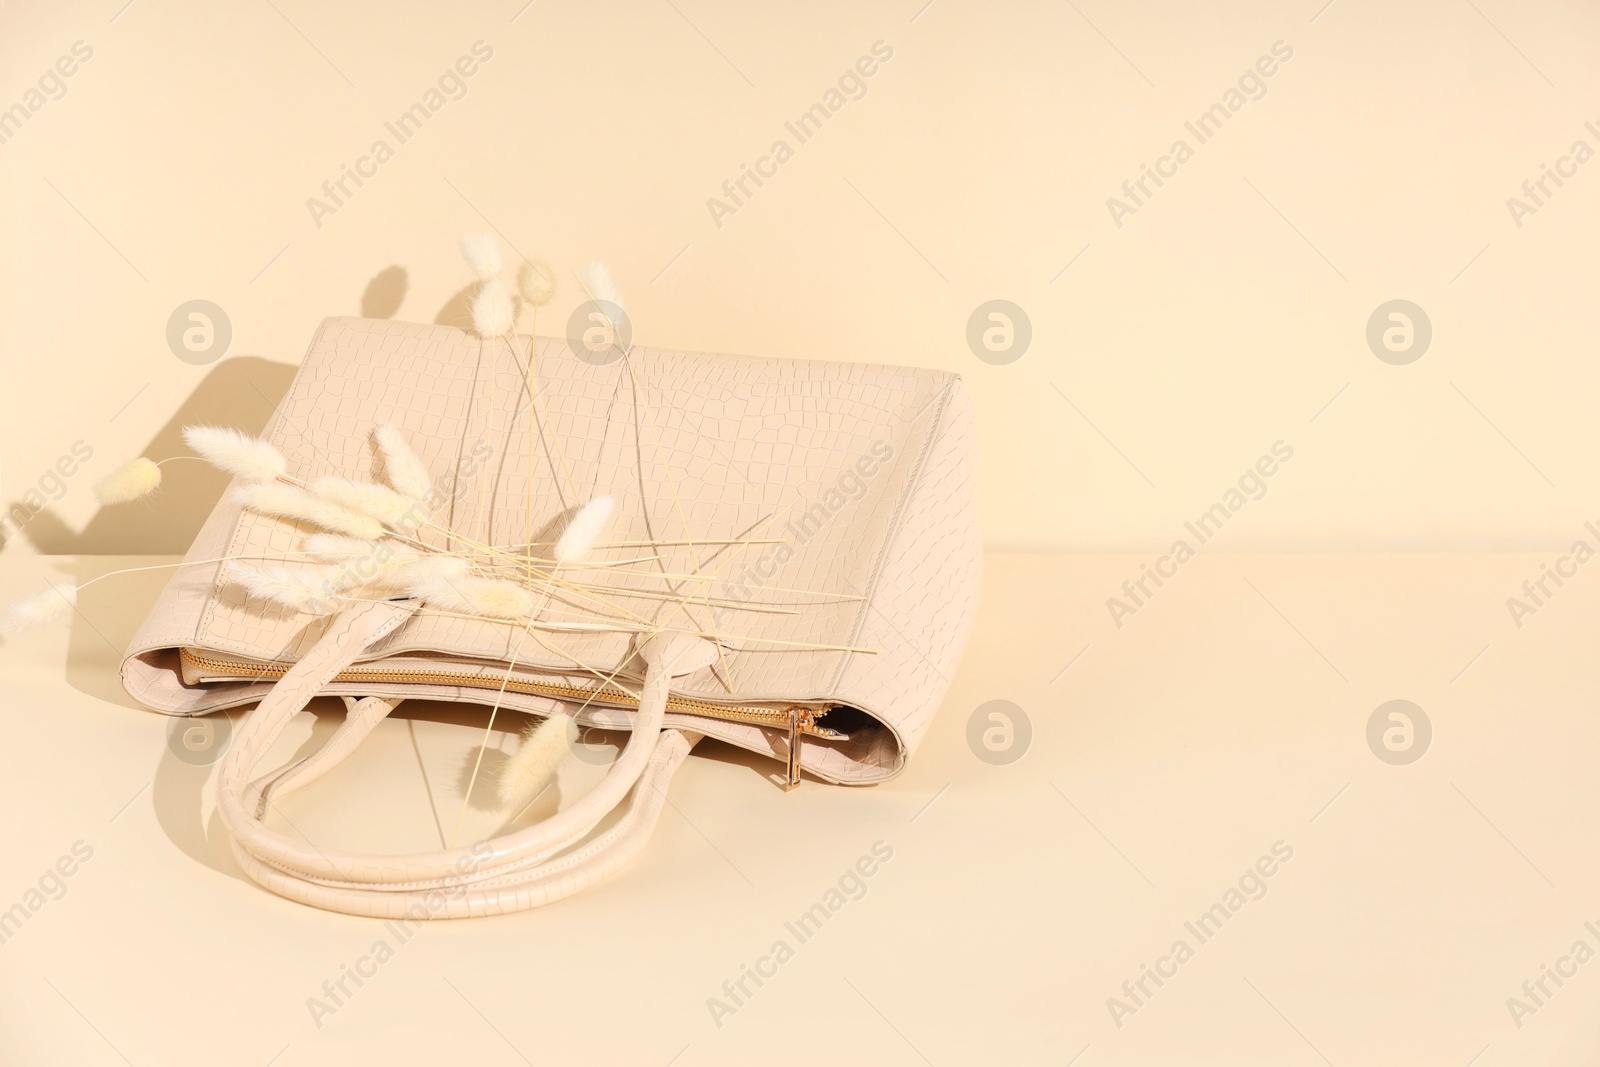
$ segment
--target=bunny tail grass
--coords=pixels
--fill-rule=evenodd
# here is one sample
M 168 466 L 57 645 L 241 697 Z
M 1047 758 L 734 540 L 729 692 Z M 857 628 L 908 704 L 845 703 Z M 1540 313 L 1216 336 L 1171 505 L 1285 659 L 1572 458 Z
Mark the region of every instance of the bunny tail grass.
M 321 563 L 337 564 L 374 557 L 380 553 L 379 542 L 335 534 L 320 533 L 306 536 L 302 548 Z
M 621 294 L 616 285 L 609 269 L 605 264 L 597 261 L 591 263 L 582 270 L 580 276 L 590 299 L 609 302 L 621 310 L 626 308 Z
M 311 493 L 340 506 L 372 517 L 395 529 L 410 532 L 421 526 L 428 519 L 428 509 L 418 501 L 404 496 L 386 486 L 339 477 L 330 476 L 317 479 L 310 485 Z
M 555 712 L 542 721 L 530 725 L 524 732 L 520 747 L 506 764 L 499 777 L 498 796 L 505 810 L 519 811 L 532 802 L 553 778 L 559 766 L 577 740 L 577 725 L 574 717 L 562 712 Z
M 0 611 L 0 634 L 8 638 L 17 638 L 59 621 L 72 613 L 77 603 L 77 588 L 69 583 L 52 583 L 45 591 L 20 599 Z
M 433 575 L 417 581 L 410 591 L 428 604 L 447 611 L 498 619 L 522 619 L 532 614 L 534 607 L 532 595 L 525 588 L 510 581 L 481 577 L 449 577 Z
M 263 513 L 299 521 L 362 540 L 376 540 L 384 535 L 383 524 L 371 516 L 352 511 L 293 486 L 279 483 L 257 483 L 239 487 L 235 495 L 237 501 L 247 507 Z
M 592 499 L 577 512 L 569 522 L 556 544 L 554 555 L 558 563 L 579 563 L 587 557 L 612 516 L 615 504 L 613 497 L 603 495 Z
M 421 553 L 392 539 L 369 541 L 336 534 L 312 534 L 303 541 L 303 550 L 320 563 L 327 565 L 333 587 L 342 592 L 364 586 L 373 585 L 388 589 L 397 586 L 393 576 L 418 558 Z M 399 591 L 404 591 L 404 583 L 399 583 Z
M 474 328 L 477 333 L 485 337 L 499 337 L 509 334 L 513 328 L 515 311 L 510 292 L 504 284 L 496 278 L 486 282 L 473 301 L 472 309 Z
M 103 506 L 130 502 L 142 498 L 156 489 L 161 484 L 162 474 L 159 466 L 148 458 L 140 457 L 111 472 L 94 485 L 93 491 L 96 498 Z
M 210 426 L 188 426 L 182 431 L 185 442 L 211 464 L 226 472 L 252 482 L 271 482 L 284 475 L 288 465 L 281 452 L 269 443 L 231 428 Z
M 468 560 L 459 556 L 436 553 L 421 553 L 407 549 L 396 553 L 382 568 L 374 583 L 398 592 L 410 592 L 425 583 L 443 581 L 458 581 L 470 575 L 471 566 Z
M 460 247 L 471 271 L 480 281 L 488 281 L 499 274 L 502 266 L 501 254 L 498 244 L 491 234 L 467 234 L 460 237 Z
M 391 424 L 381 424 L 374 429 L 373 437 L 383 459 L 386 479 L 392 488 L 404 496 L 425 501 L 433 491 L 433 479 L 426 466 L 409 446 L 401 432 Z
M 282 567 L 251 568 L 230 560 L 226 566 L 228 576 L 251 595 L 302 612 L 313 614 L 329 614 L 338 607 L 336 574 L 328 568 L 294 569 Z
M 555 272 L 544 262 L 536 260 L 525 260 L 519 269 L 517 277 L 517 284 L 519 295 L 529 305 L 537 307 L 547 304 L 553 297 L 556 287 Z

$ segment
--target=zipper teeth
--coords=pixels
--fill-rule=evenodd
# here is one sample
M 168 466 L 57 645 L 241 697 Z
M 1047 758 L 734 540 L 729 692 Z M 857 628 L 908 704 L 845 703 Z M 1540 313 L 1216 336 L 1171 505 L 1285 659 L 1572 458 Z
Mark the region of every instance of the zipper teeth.
M 422 669 L 399 670 L 354 666 L 340 672 L 333 680 L 347 682 L 380 681 L 456 684 L 464 684 L 481 688 L 500 688 L 500 679 L 478 674 Z M 666 706 L 670 710 L 724 720 L 787 728 L 791 721 L 790 711 L 714 704 L 670 695 Z M 511 677 L 504 686 L 511 691 L 589 702 L 594 701 L 636 708 L 639 701 L 624 691 L 602 686 L 579 686 Z M 202 655 L 183 647 L 179 653 L 185 662 L 200 670 L 240 677 L 280 677 L 287 673 L 288 667 L 273 665 L 246 665 Z M 829 736 L 834 732 L 813 724 L 807 731 Z M 817 710 L 816 718 L 826 712 Z M 479 684 L 487 677 L 489 684 Z

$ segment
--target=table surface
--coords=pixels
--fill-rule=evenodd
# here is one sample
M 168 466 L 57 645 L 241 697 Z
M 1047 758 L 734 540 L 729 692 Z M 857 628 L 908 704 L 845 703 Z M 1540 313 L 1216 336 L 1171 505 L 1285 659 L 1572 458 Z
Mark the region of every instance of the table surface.
M 1547 583 L 1536 603 L 1521 592 L 1553 555 L 1201 555 L 1133 600 L 1120 592 L 1150 557 L 990 555 L 976 632 L 941 713 L 905 775 L 879 787 L 777 789 L 769 765 L 706 742 L 680 772 L 653 842 L 628 870 L 574 899 L 514 916 L 429 924 L 402 943 L 379 922 L 309 909 L 263 892 L 237 870 L 214 808 L 213 768 L 184 763 L 167 744 L 169 719 L 140 710 L 119 690 L 115 663 L 166 575 L 157 569 L 89 587 L 72 624 L 0 646 L 0 794 L 8 834 L 0 858 L 0 909 L 25 916 L 0 945 L 0 1059 L 7 1063 L 308 1065 L 360 1063 L 901 1064 L 1549 1064 L 1591 1061 L 1600 1041 L 1600 900 L 1597 676 L 1591 653 L 1600 630 L 1600 571 Z M 485 720 L 476 710 L 405 704 L 342 769 L 284 802 L 294 830 L 317 844 L 383 851 L 435 847 L 454 825 Z M 0 560 L 0 597 L 162 559 L 13 557 Z M 342 711 L 334 701 L 295 721 L 282 756 L 329 732 Z M 820 902 L 838 909 L 805 941 L 786 925 Z M 576 796 L 599 769 L 569 758 L 560 790 Z M 893 855 L 857 883 L 848 872 L 875 849 Z M 508 747 L 516 716 L 497 724 L 486 763 Z M 471 807 L 462 833 L 487 832 L 499 817 Z M 1404 720 L 1376 710 L 1391 699 L 1413 702 Z M 988 701 L 1012 702 L 1009 734 Z

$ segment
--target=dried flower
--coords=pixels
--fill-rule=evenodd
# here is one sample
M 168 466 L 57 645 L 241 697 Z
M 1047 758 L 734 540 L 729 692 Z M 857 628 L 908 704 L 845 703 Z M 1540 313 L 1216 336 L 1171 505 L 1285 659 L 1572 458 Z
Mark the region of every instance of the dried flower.
M 405 496 L 426 502 L 433 492 L 433 479 L 426 466 L 409 446 L 401 432 L 391 424 L 382 424 L 374 429 L 373 436 L 383 459 L 386 479 L 395 490 Z
M 56 622 L 70 615 L 76 607 L 78 589 L 70 583 L 53 583 L 44 591 L 15 601 L 0 613 L 0 633 L 9 638 L 19 637 Z
M 487 281 L 495 277 L 501 272 L 502 262 L 499 246 L 491 234 L 470 234 L 461 236 L 460 246 L 470 269 L 476 278 L 482 281 Z
M 373 557 L 378 554 L 381 542 L 328 533 L 320 533 L 307 536 L 303 543 L 304 550 L 320 561 L 326 563 L 339 563 Z
M 156 489 L 161 484 L 162 474 L 159 465 L 147 458 L 141 457 L 109 473 L 94 486 L 94 495 L 102 505 L 111 505 L 129 502 L 142 498 Z
M 226 472 L 252 482 L 271 482 L 284 475 L 287 469 L 286 459 L 278 449 L 264 440 L 249 436 L 233 428 L 208 426 L 190 426 L 183 429 L 183 437 L 187 444 L 213 465 Z
M 397 530 L 413 531 L 428 518 L 428 510 L 421 502 L 404 496 L 385 486 L 339 477 L 330 476 L 317 479 L 311 483 L 310 489 L 313 494 L 346 508 L 372 517 Z
M 514 307 L 510 293 L 504 284 L 497 279 L 491 279 L 485 283 L 474 300 L 472 308 L 474 327 L 479 334 L 486 337 L 497 337 L 511 334 L 514 323 Z
M 456 581 L 470 575 L 471 566 L 467 559 L 460 556 L 438 553 L 422 553 L 407 549 L 396 553 L 383 567 L 374 583 L 388 589 L 408 593 L 425 583 L 440 581 Z
M 230 579 L 243 587 L 251 595 L 307 614 L 329 614 L 338 607 L 338 575 L 334 570 L 322 568 L 294 569 L 283 567 L 252 568 L 230 560 L 227 565 L 227 573 Z
M 518 271 L 517 282 L 519 294 L 526 303 L 535 307 L 543 306 L 551 300 L 556 289 L 556 279 L 554 271 L 545 262 L 534 260 L 525 260 Z
M 607 525 L 613 512 L 615 502 L 612 497 L 603 495 L 592 499 L 579 510 L 568 523 L 555 547 L 554 556 L 559 564 L 580 562 L 589 555 L 596 541 Z
M 573 717 L 563 712 L 554 712 L 541 721 L 531 724 L 524 732 L 520 747 L 503 768 L 499 777 L 498 792 L 502 805 L 508 810 L 519 811 L 532 802 L 552 779 L 561 763 L 570 751 L 577 738 L 577 724 Z
M 297 487 L 280 483 L 257 483 L 241 486 L 236 492 L 235 499 L 244 506 L 267 514 L 308 523 L 330 531 L 366 540 L 375 540 L 384 535 L 384 528 L 377 519 L 330 502 Z
M 521 619 L 530 615 L 534 608 L 532 595 L 522 586 L 506 580 L 483 577 L 463 577 L 455 578 L 431 576 L 416 582 L 411 591 L 426 603 L 450 612 L 500 619 Z

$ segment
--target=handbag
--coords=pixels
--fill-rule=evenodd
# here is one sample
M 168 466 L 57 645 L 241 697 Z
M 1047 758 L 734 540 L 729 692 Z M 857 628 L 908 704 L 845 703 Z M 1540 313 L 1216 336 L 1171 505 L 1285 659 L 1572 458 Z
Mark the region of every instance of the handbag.
M 453 327 L 340 317 L 324 320 L 264 436 L 299 482 L 331 477 L 376 482 L 385 474 L 373 430 L 392 425 L 428 470 L 432 523 L 406 528 L 417 543 L 475 558 L 515 576 L 525 559 L 537 610 L 527 619 L 480 618 L 409 595 L 341 595 L 329 610 L 303 611 L 254 595 L 230 577 L 240 560 L 304 566 L 307 524 L 250 507 L 232 492 L 217 505 L 136 635 L 120 669 L 127 693 L 155 711 L 190 717 L 250 704 L 217 773 L 218 808 L 243 872 L 270 891 L 324 909 L 385 918 L 452 918 L 507 912 L 556 901 L 616 871 L 643 847 L 661 810 L 670 778 L 699 737 L 710 736 L 779 761 L 790 788 L 805 774 L 829 783 L 864 786 L 899 775 L 929 726 L 953 675 L 973 619 L 981 568 L 973 414 L 959 375 L 910 367 L 750 358 L 632 347 L 608 362 L 568 339 L 488 338 Z M 543 821 L 471 845 L 409 855 L 373 855 L 317 848 L 265 825 L 269 805 L 331 771 L 404 699 L 471 702 L 539 718 L 563 711 L 583 726 L 631 733 L 599 785 Z M 254 781 L 256 766 L 290 720 L 318 695 L 343 697 L 348 713 L 322 749 Z M 580 505 L 604 493 L 617 507 L 589 562 L 548 575 L 550 546 Z

